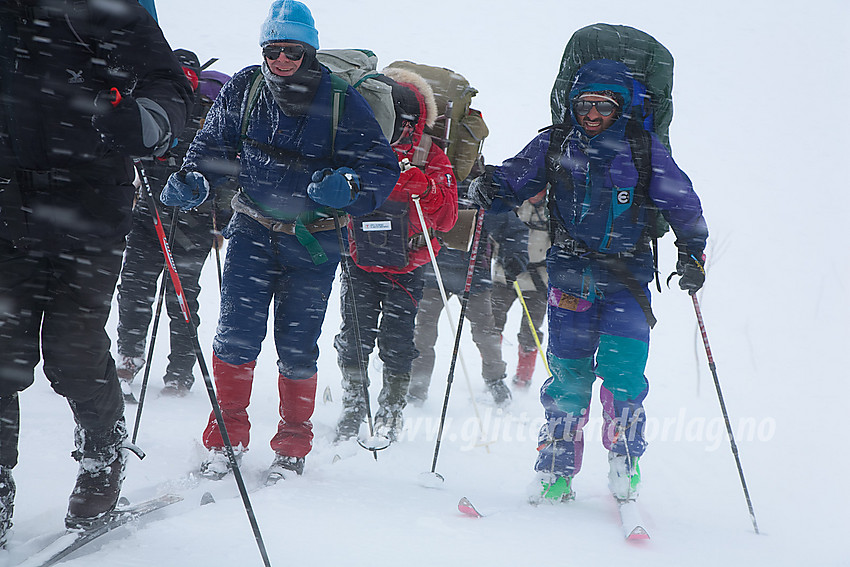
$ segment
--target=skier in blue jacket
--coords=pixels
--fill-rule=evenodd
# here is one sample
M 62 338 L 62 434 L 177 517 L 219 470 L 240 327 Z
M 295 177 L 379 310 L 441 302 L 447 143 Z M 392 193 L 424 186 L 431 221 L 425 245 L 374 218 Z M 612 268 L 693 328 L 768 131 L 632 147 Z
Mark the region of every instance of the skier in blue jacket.
M 679 259 L 677 266 L 680 287 L 693 295 L 704 284 L 703 252 L 708 234 L 699 199 L 690 182 L 655 135 L 649 135 L 633 117 L 634 80 L 623 63 L 602 59 L 589 62 L 577 72 L 570 94 L 570 123 L 542 132 L 518 154 L 498 167 L 488 166 L 486 174 L 474 181 L 470 193 L 479 205 L 497 212 L 509 211 L 550 184 L 549 195 L 552 243 L 546 259 L 549 278 L 548 312 L 549 328 L 548 357 L 552 376 L 540 389 L 547 422 L 541 429 L 535 470 L 540 474 L 532 498 L 534 502 L 572 500 L 571 479 L 581 468 L 583 445 L 582 428 L 585 423 L 595 377 L 603 378 L 603 442 L 609 450 L 609 486 L 617 499 L 628 500 L 636 498 L 640 480 L 638 460 L 645 450 L 643 401 L 649 389 L 645 373 L 652 319 L 648 286 L 654 274 L 649 228 L 657 206 L 676 234 Z M 636 164 L 638 138 L 642 137 L 649 150 L 651 165 L 641 175 Z
M 335 215 L 339 214 L 343 227 L 349 215 L 363 215 L 377 208 L 392 191 L 400 172 L 397 160 L 365 100 L 352 87 L 347 89 L 338 123 L 334 126 L 332 81 L 329 72 L 317 62 L 318 34 L 308 7 L 294 0 L 275 0 L 261 29 L 262 65 L 249 67 L 237 73 L 223 88 L 188 151 L 181 171 L 172 175 L 160 198 L 165 204 L 193 208 L 206 200 L 210 191 L 229 174 L 237 175 L 241 190 L 232 201 L 234 216 L 222 234 L 229 240 L 222 282 L 220 317 L 214 344 L 213 370 L 219 402 L 231 442 L 238 455 L 248 447 L 250 425 L 247 413 L 255 364 L 266 332 L 269 304 L 274 304 L 274 336 L 278 355 L 280 414 L 278 429 L 270 444 L 276 455 L 267 477 L 271 482 L 303 470 L 304 458 L 312 447 L 312 423 L 317 377 L 318 340 L 340 255 Z M 201 466 L 202 475 L 221 479 L 229 470 L 215 416 L 211 415 L 202 440 L 211 453 Z

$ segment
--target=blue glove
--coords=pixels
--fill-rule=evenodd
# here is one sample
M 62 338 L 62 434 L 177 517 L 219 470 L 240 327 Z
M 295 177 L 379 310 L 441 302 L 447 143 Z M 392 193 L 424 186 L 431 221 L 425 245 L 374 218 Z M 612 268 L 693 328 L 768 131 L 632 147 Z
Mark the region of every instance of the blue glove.
M 336 209 L 340 209 L 351 204 L 355 199 L 360 188 L 359 178 L 352 168 L 344 167 L 334 170 L 327 168 L 313 172 L 312 181 L 307 188 L 307 194 L 316 203 Z
M 160 199 L 162 203 L 168 206 L 179 206 L 183 212 L 197 207 L 203 203 L 209 195 L 209 184 L 201 173 L 182 170 L 174 173 L 169 177 L 166 185 L 161 192 Z

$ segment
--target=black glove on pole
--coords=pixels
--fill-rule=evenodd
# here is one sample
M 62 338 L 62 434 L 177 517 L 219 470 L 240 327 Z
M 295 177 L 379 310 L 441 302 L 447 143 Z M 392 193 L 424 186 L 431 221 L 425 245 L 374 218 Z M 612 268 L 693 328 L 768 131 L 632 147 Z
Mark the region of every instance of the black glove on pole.
M 483 210 L 488 210 L 491 208 L 493 201 L 497 195 L 499 186 L 493 180 L 493 175 L 495 171 L 495 166 L 486 165 L 484 174 L 476 178 L 471 182 L 467 191 L 467 198 Z
M 92 117 L 92 125 L 103 137 L 109 143 L 122 150 L 134 155 L 146 155 L 152 149 L 145 146 L 143 140 L 143 131 L 141 110 L 135 99 L 131 96 L 127 95 L 122 96 L 116 88 L 99 91 L 94 100 L 94 113 Z
M 696 253 L 690 253 L 685 247 L 679 247 L 679 255 L 676 267 L 676 272 L 680 277 L 679 284 L 680 288 L 687 291 L 692 297 L 703 286 L 705 279 L 705 256 L 701 251 Z

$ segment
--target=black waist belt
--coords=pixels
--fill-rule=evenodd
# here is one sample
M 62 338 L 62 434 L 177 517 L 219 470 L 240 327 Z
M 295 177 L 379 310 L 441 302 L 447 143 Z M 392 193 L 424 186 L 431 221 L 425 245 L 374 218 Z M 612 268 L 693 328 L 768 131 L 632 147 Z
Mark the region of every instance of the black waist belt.
M 66 170 L 43 170 L 17 169 L 15 173 L 19 186 L 25 190 L 43 190 L 57 187 L 71 182 L 70 172 Z

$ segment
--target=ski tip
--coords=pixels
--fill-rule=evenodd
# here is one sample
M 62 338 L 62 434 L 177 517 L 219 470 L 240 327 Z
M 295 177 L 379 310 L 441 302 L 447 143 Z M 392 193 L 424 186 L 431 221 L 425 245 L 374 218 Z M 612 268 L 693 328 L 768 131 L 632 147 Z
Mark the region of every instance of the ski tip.
M 458 503 L 458 510 L 465 515 L 471 517 L 480 518 L 484 516 L 479 512 L 476 509 L 471 502 L 467 497 L 462 497 Z
M 342 458 L 339 454 L 335 454 L 332 460 L 332 464 L 334 464 L 342 460 Z
M 626 539 L 629 541 L 641 541 L 650 539 L 648 532 L 641 526 L 637 526 L 630 532 Z
M 203 506 L 210 504 L 215 503 L 215 500 L 211 492 L 207 491 L 202 496 L 200 500 L 200 505 Z

